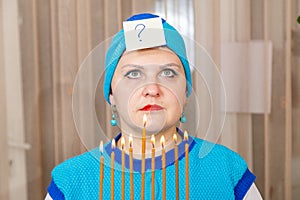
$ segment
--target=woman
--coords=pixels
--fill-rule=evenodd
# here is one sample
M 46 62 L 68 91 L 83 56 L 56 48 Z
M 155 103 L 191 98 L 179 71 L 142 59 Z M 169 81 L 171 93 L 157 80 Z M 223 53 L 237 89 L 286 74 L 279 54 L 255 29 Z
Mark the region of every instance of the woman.
M 106 67 L 104 86 L 104 96 L 114 111 L 111 122 L 113 126 L 117 125 L 121 128 L 121 132 L 115 139 L 117 148 L 113 149 L 112 142 L 106 143 L 103 154 L 105 160 L 103 186 L 103 199 L 111 199 L 111 151 L 115 153 L 114 195 L 115 199 L 121 199 L 121 181 L 122 177 L 121 162 L 121 147 L 126 151 L 125 199 L 130 199 L 129 164 L 128 160 L 129 136 L 134 136 L 133 152 L 141 152 L 142 146 L 142 140 L 141 135 L 143 126 L 147 129 L 146 147 L 144 199 L 151 199 L 151 149 L 153 144 L 156 148 L 155 169 L 155 199 L 162 199 L 162 163 L 161 151 L 163 147 L 166 152 L 166 199 L 176 199 L 175 182 L 175 162 L 174 151 L 175 143 L 172 137 L 176 134 L 179 151 L 178 155 L 179 167 L 179 199 L 186 199 L 186 185 L 184 144 L 189 143 L 189 199 L 262 199 L 254 183 L 255 177 L 248 169 L 246 163 L 239 155 L 224 147 L 216 144 L 212 150 L 203 158 L 199 158 L 199 152 L 204 140 L 190 136 L 184 141 L 183 132 L 176 126 L 186 121 L 183 111 L 183 107 L 187 103 L 187 99 L 191 93 L 192 83 L 189 65 L 187 61 L 184 42 L 179 33 L 164 20 L 161 21 L 165 32 L 166 44 L 161 46 L 130 51 L 126 50 L 123 30 L 116 34 L 108 50 L 105 63 Z M 52 181 L 48 189 L 47 199 L 99 199 L 99 162 L 92 154 L 99 154 L 97 149 L 89 152 L 68 160 L 56 167 L 52 173 Z M 133 167 L 134 171 L 134 199 L 141 199 L 142 181 L 142 163 L 140 153 L 134 155 Z M 131 17 L 127 21 L 140 20 L 159 17 L 151 14 L 139 14 Z M 124 147 L 121 143 L 121 136 L 127 141 Z M 155 136 L 155 144 L 151 143 L 150 136 Z M 160 142 L 163 135 L 165 139 L 163 146 Z M 145 115 L 148 121 L 142 120 Z

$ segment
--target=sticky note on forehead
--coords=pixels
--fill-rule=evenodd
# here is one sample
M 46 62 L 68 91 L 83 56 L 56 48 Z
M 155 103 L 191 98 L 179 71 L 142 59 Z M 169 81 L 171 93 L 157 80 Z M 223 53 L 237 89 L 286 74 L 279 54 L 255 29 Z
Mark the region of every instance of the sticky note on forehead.
M 130 21 L 124 21 L 123 24 L 124 33 L 126 46 L 126 50 L 129 51 L 154 47 L 162 46 L 166 44 L 166 42 L 163 28 L 162 21 L 160 17 L 155 18 L 145 19 L 140 20 Z

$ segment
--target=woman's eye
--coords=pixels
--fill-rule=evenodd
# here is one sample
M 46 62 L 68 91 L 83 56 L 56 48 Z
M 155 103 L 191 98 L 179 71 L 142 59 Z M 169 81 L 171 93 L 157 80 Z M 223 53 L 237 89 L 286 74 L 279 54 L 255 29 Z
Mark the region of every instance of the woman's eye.
M 166 69 L 161 72 L 161 76 L 166 77 L 173 77 L 177 75 L 177 74 L 174 70 L 170 69 Z
M 126 77 L 130 79 L 136 79 L 141 77 L 141 72 L 138 70 L 133 70 L 128 72 L 125 74 L 125 78 Z

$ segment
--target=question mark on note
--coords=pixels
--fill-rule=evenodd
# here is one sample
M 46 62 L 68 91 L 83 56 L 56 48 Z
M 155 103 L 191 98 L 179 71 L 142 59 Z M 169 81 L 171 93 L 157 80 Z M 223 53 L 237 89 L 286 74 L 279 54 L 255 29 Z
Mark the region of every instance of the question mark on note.
M 146 26 L 143 24 L 138 24 L 135 26 L 135 30 L 139 29 L 138 35 L 137 35 L 139 39 L 140 43 L 142 41 L 141 36 L 141 34 L 144 30 Z

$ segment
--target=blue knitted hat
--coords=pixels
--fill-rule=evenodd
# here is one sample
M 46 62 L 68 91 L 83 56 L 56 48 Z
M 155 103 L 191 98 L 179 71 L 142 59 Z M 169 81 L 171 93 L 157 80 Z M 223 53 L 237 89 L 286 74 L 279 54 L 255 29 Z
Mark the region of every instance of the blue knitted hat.
M 105 76 L 103 89 L 104 91 L 104 96 L 107 102 L 110 103 L 109 98 L 111 91 L 111 83 L 115 70 L 120 59 L 122 55 L 126 48 L 125 40 L 124 35 L 124 30 L 122 29 L 114 36 L 110 45 L 107 51 L 105 62 Z M 192 90 L 192 79 L 188 60 L 186 54 L 185 44 L 183 39 L 177 30 L 172 26 L 166 22 L 163 18 L 162 21 L 166 42 L 166 46 L 174 52 L 180 59 L 183 65 L 187 82 L 187 98 L 191 94 Z M 133 15 L 125 21 L 132 21 L 160 17 L 154 14 L 146 13 L 141 14 Z

